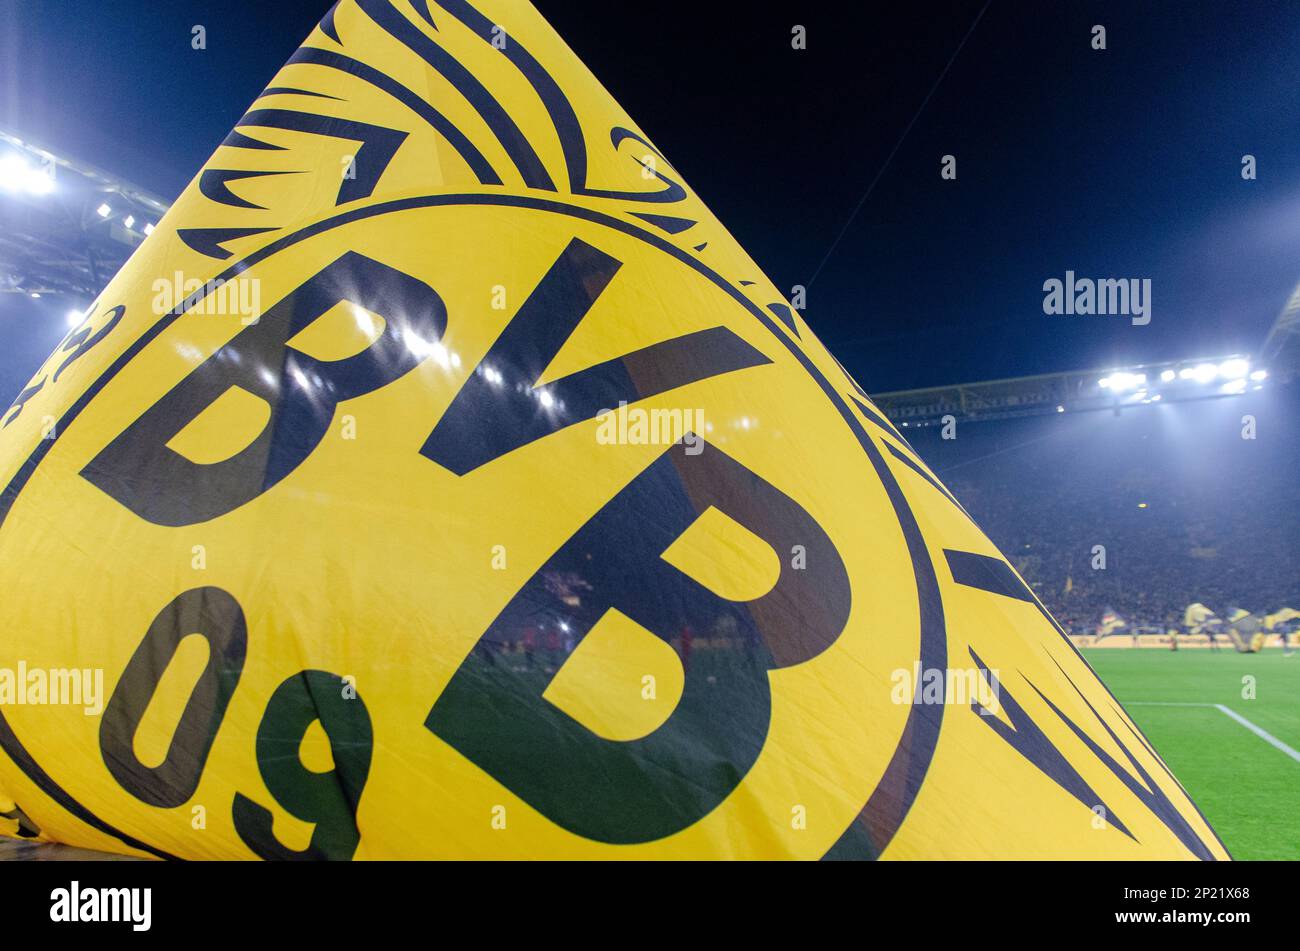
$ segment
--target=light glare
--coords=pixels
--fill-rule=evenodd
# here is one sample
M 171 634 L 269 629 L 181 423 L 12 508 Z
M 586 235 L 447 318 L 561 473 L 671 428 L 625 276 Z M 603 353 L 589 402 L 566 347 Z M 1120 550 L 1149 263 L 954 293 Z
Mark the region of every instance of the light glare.
M 1234 358 L 1225 361 L 1219 365 L 1218 370 L 1219 374 L 1226 379 L 1233 380 L 1246 377 L 1249 371 L 1249 363 L 1246 359 Z

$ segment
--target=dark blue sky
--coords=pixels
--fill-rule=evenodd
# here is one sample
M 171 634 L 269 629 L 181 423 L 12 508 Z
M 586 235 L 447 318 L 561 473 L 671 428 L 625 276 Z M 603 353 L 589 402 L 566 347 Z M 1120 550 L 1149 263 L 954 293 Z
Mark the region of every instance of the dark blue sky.
M 1047 3 L 994 0 L 809 291 L 806 319 L 869 391 L 1255 349 L 1300 276 L 1300 6 L 1283 3 Z M 868 4 L 664 0 L 653 4 L 539 0 L 540 8 L 779 286 L 806 285 L 984 4 L 982 0 L 907 4 L 908 12 L 885 13 Z M 101 0 L 95 3 L 0 0 L 0 123 L 173 198 L 325 10 L 326 1 Z M 1117 318 L 1049 318 L 1042 313 L 1042 282 L 1071 269 L 1082 276 L 1151 278 L 1154 319 L 1144 328 Z M 1259 179 L 1248 183 L 1239 176 L 1242 153 L 1258 156 Z M 957 155 L 957 181 L 939 179 L 940 155 Z M 808 50 L 789 48 L 793 23 L 808 26 Z M 207 26 L 209 50 L 190 50 L 190 28 Z M 1092 24 L 1107 26 L 1107 51 L 1089 48 Z

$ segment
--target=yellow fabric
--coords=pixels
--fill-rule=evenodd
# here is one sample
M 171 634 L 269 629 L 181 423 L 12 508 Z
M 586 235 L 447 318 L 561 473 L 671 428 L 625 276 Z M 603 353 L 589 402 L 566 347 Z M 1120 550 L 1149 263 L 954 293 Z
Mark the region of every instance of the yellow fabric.
M 420 4 L 345 0 L 281 73 L 88 313 L 89 348 L 70 337 L 35 378 L 44 384 L 0 432 L 2 666 L 101 670 L 106 708 L 4 702 L 0 784 L 48 838 L 84 847 L 158 856 L 359 858 L 807 858 L 1226 858 L 1225 851 L 1160 759 L 985 536 L 933 483 L 931 474 L 671 165 L 527 2 L 493 0 Z M 516 685 L 549 678 L 546 699 L 524 698 L 611 771 L 574 763 L 538 788 L 533 779 L 573 750 L 473 689 L 475 681 Z M 341 275 L 318 317 L 256 367 L 243 343 L 274 326 L 275 306 L 324 272 Z M 667 551 L 673 555 L 618 574 L 617 602 L 585 632 L 560 627 L 592 608 L 597 572 L 639 544 Z M 627 393 L 629 410 L 691 411 L 690 428 L 654 443 L 644 417 L 603 427 L 592 413 Z M 502 334 L 517 316 L 538 336 L 581 305 L 587 308 L 554 351 L 508 349 Z M 658 476 L 662 503 L 616 524 L 609 508 Z M 617 818 L 620 803 L 654 786 L 681 806 Z M 445 428 L 454 400 L 471 386 L 495 412 Z M 547 609 L 490 644 L 479 640 L 532 598 Z M 178 275 L 186 282 L 231 281 L 209 314 L 191 288 L 168 292 Z M 378 370 L 415 364 L 359 395 L 338 395 L 365 375 L 369 353 Z M 653 588 L 652 577 L 721 613 L 688 612 Z M 587 524 L 612 525 L 584 558 L 570 543 Z M 688 336 L 687 356 L 627 356 Z M 762 161 L 737 154 L 734 168 L 764 190 Z M 570 380 L 611 360 L 591 398 Z M 685 499 L 702 518 L 681 533 L 674 505 Z M 300 446 L 314 405 L 325 422 L 314 444 Z M 539 287 L 563 287 L 543 308 L 524 307 Z M 540 435 L 516 446 L 492 442 L 540 424 Z M 501 733 L 475 739 L 472 730 L 497 716 Z M 715 369 L 668 389 L 698 362 Z M 691 94 L 661 76 L 661 97 Z M 592 277 L 611 258 L 619 265 L 607 283 Z M 448 707 L 457 672 L 470 687 Z M 576 568 L 546 568 L 563 551 Z M 265 436 L 277 451 L 245 452 Z

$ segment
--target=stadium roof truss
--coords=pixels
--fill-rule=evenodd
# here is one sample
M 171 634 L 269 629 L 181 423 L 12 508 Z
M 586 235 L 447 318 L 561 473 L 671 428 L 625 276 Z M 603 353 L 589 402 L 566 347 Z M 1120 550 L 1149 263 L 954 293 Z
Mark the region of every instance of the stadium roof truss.
M 163 200 L 100 169 L 56 154 L 6 130 L 0 129 L 0 293 L 20 293 L 35 297 L 65 295 L 89 304 L 147 235 L 169 206 Z
M 1238 354 L 1218 358 L 1151 363 L 1103 371 L 1073 371 L 876 394 L 872 398 L 890 420 L 905 427 L 942 424 L 946 415 L 962 421 L 1002 419 L 1056 413 L 1110 410 L 1116 413 L 1133 406 L 1231 396 L 1261 387 L 1270 374 L 1247 356 Z

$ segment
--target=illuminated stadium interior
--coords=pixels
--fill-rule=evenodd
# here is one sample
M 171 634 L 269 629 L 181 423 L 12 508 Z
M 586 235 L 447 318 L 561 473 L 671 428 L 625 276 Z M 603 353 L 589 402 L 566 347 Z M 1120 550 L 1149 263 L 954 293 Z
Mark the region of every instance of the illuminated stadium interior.
M 0 139 L 0 860 L 113 856 L 189 869 L 238 861 L 412 861 L 1077 860 L 1089 888 L 1031 870 L 926 886 L 980 903 L 971 927 L 1021 925 L 1025 873 L 1052 897 L 1057 931 L 1115 908 L 1155 876 L 1094 870 L 1126 860 L 1300 859 L 1300 231 L 1300 152 L 1287 122 L 1300 55 L 1300 7 L 1162 8 L 937 0 L 921 5 L 590 4 L 559 0 L 314 0 L 89 4 L 50 13 L 18 0 L 7 7 Z M 248 898 L 315 922 L 347 911 L 328 888 L 287 871 Z M 80 876 L 18 903 L 19 914 L 76 923 Z M 157 909 L 193 921 L 169 867 Z M 245 897 L 227 882 L 209 893 L 239 909 Z

